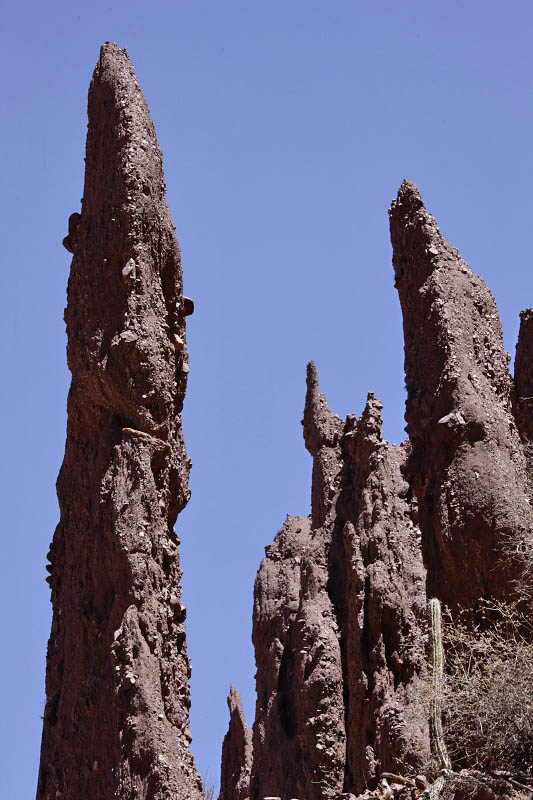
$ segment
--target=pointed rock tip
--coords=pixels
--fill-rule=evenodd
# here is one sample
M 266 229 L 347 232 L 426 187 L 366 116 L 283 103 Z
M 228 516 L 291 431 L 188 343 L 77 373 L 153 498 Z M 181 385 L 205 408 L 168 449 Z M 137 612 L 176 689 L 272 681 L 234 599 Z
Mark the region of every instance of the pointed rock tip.
M 397 197 L 413 196 L 421 200 L 421 195 L 420 191 L 415 183 L 404 179 L 401 185 L 398 190 Z
M 364 436 L 367 440 L 371 435 L 379 443 L 382 439 L 382 417 L 381 413 L 383 406 L 381 402 L 376 398 L 373 391 L 369 391 L 367 395 L 367 400 L 359 421 Z
M 315 363 L 311 360 L 307 365 L 307 372 L 306 370 L 307 378 L 307 385 L 310 386 L 312 385 L 318 387 L 318 372 Z
M 328 406 L 326 397 L 318 392 L 318 373 L 315 365 L 312 360 L 307 366 L 307 387 L 302 424 L 305 444 L 307 449 L 314 457 L 322 445 L 327 444 L 332 447 L 338 440 L 344 423 L 340 419 L 337 415 L 332 414 Z
M 306 376 L 306 387 L 305 408 L 310 412 L 312 408 L 314 408 L 319 400 L 319 391 L 318 372 L 314 361 L 310 361 L 307 365 Z M 304 412 L 304 419 L 305 417 L 305 410 Z
M 367 394 L 367 398 L 365 406 L 365 410 L 368 409 L 377 410 L 378 412 L 382 410 L 383 405 L 375 395 L 374 390 L 369 390 Z
M 404 213 L 412 213 L 424 207 L 420 191 L 416 184 L 404 179 L 398 190 L 396 198 L 392 202 L 388 213 L 392 216 L 396 210 L 400 210 Z
M 101 45 L 100 50 L 100 55 L 99 59 L 101 63 L 102 62 L 110 58 L 117 57 L 122 58 L 126 58 L 129 62 L 129 57 L 126 49 L 121 47 L 115 42 L 106 41 Z
M 230 684 L 230 688 L 227 700 L 228 707 L 231 715 L 235 710 L 242 710 L 242 706 L 240 694 L 238 690 L 237 691 L 233 685 L 234 684 Z
M 306 376 L 306 389 L 307 387 L 305 402 L 305 409 L 310 408 L 315 405 L 318 398 L 318 372 L 314 361 L 310 361 L 307 365 Z
M 138 85 L 133 65 L 128 55 L 127 50 L 122 48 L 114 42 L 104 42 L 100 48 L 100 55 L 93 76 L 93 83 L 106 82 L 110 81 L 115 82 L 119 81 L 126 84 L 132 83 Z

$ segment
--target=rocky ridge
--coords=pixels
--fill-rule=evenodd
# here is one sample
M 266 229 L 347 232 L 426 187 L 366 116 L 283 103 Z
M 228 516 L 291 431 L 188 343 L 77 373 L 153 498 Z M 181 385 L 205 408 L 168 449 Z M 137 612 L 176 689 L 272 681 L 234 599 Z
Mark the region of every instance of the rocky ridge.
M 181 413 L 189 369 L 185 337 L 185 318 L 192 310 L 192 302 L 183 296 L 180 252 L 166 203 L 161 156 L 148 110 L 127 53 L 108 42 L 102 48 L 89 90 L 85 183 L 81 212 L 71 215 L 64 245 L 73 254 L 65 315 L 68 338 L 68 364 L 73 377 L 69 394 L 66 450 L 57 485 L 61 516 L 49 553 L 53 620 L 47 655 L 46 696 L 37 798 L 127 798 L 192 800 L 204 796 L 189 748 L 189 665 L 185 644 L 185 610 L 181 598 L 178 538 L 173 529 L 176 518 L 189 499 L 188 478 L 189 464 L 182 436 Z
M 389 210 L 395 277 L 404 317 L 407 440 L 399 447 L 382 440 L 381 405 L 370 391 L 362 416 L 341 420 L 329 411 L 325 397 L 319 393 L 316 368 L 309 364 L 303 425 L 305 444 L 313 459 L 311 516 L 288 517 L 262 561 L 255 583 L 253 622 L 257 699 L 249 799 L 312 800 L 363 797 L 419 797 L 427 790 L 430 737 L 421 689 L 427 656 L 427 601 L 434 596 L 452 608 L 471 608 L 474 615 L 479 598 L 509 599 L 519 566 L 515 553 L 531 547 L 533 532 L 530 471 L 533 433 L 530 410 L 533 393 L 533 310 L 523 311 L 513 381 L 493 295 L 441 234 L 415 186 L 405 180 Z M 498 776 L 465 774 L 446 778 L 446 797 L 497 798 L 530 791 Z

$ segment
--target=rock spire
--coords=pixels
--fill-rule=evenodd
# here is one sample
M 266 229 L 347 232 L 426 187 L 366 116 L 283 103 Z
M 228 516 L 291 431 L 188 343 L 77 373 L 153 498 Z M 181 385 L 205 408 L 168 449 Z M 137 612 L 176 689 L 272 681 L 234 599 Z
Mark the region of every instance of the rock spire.
M 173 529 L 177 514 L 187 504 L 189 463 L 182 438 L 181 413 L 189 369 L 185 338 L 185 316 L 192 311 L 192 303 L 183 297 L 180 253 L 166 203 L 161 157 L 149 111 L 126 52 L 107 42 L 102 48 L 89 90 L 85 183 L 81 214 L 72 214 L 64 246 L 73 253 L 65 315 L 68 338 L 68 364 L 73 377 L 69 394 L 66 450 L 57 485 L 61 516 L 49 553 L 53 620 L 47 655 L 46 698 L 37 800 L 62 797 L 71 800 L 110 798 L 195 800 L 202 797 L 201 784 L 189 751 L 189 665 L 185 645 L 185 610 L 181 598 L 178 538 Z
M 230 721 L 228 731 L 224 739 L 222 749 L 221 782 L 219 800 L 247 800 L 249 796 L 249 788 L 252 763 L 252 733 L 245 719 L 240 693 L 231 685 L 227 702 L 230 714 Z
M 492 293 L 441 234 L 433 217 L 425 210 L 417 187 L 405 180 L 389 212 L 395 276 L 403 315 L 407 398 L 405 415 L 411 446 L 408 469 L 409 481 L 417 504 L 424 556 L 428 571 L 428 593 L 452 608 L 473 606 L 480 597 L 493 596 L 502 599 L 509 593 L 510 580 L 516 575 L 516 566 L 508 556 L 518 538 L 530 540 L 533 529 L 531 508 L 525 488 L 527 483 L 525 458 L 513 412 L 513 384 L 509 371 L 509 356 L 504 350 L 500 320 Z M 525 348 L 519 348 L 518 365 L 527 360 L 519 357 Z M 528 320 L 522 315 L 524 332 Z M 522 372 L 527 387 L 526 368 Z
M 319 393 L 316 367 L 309 363 L 303 424 L 305 444 L 313 459 L 310 517 L 288 517 L 263 559 L 255 581 L 253 623 L 257 698 L 250 791 L 251 800 L 266 798 L 321 800 L 365 796 L 391 796 L 381 777 L 400 776 L 397 783 L 415 787 L 415 777 L 430 761 L 430 737 L 423 697 L 428 635 L 427 600 L 433 597 L 450 606 L 474 608 L 479 599 L 512 597 L 519 563 L 512 553 L 532 548 L 531 484 L 524 449 L 531 459 L 533 428 L 530 411 L 533 392 L 533 311 L 524 310 L 516 358 L 516 387 L 510 375 L 496 306 L 492 294 L 441 234 L 414 185 L 404 181 L 389 211 L 394 267 L 403 316 L 407 397 L 406 418 L 409 438 L 400 446 L 387 444 L 381 433 L 381 405 L 371 391 L 361 416 L 350 415 L 343 421 L 329 411 L 325 397 Z
M 344 422 L 330 412 L 324 396 L 319 394 L 316 368 L 311 362 L 307 374 L 307 394 L 304 415 L 304 439 L 313 459 L 312 512 L 309 518 L 288 518 L 264 558 L 255 583 L 253 637 L 257 667 L 257 698 L 251 790 L 253 800 L 269 796 L 315 800 L 362 792 L 384 770 L 419 769 L 429 753 L 429 732 L 422 708 L 415 700 L 424 662 L 425 574 L 420 547 L 420 533 L 407 498 L 409 488 L 402 474 L 407 458 L 407 449 L 386 443 L 381 434 L 381 405 L 371 392 L 360 419 L 351 414 Z

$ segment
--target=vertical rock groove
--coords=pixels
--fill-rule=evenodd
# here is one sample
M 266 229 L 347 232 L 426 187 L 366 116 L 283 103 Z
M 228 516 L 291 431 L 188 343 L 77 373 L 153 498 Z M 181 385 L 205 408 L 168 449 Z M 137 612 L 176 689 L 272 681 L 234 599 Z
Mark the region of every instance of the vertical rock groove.
M 182 436 L 181 413 L 189 369 L 185 340 L 185 318 L 193 305 L 183 297 L 180 252 L 166 203 L 161 156 L 148 109 L 126 52 L 108 42 L 102 48 L 89 90 L 85 185 L 80 215 L 72 214 L 64 245 L 73 253 L 66 311 L 68 364 L 73 377 L 69 394 L 66 450 L 57 485 L 61 516 L 49 553 L 53 620 L 47 655 L 46 698 L 37 799 L 81 798 L 181 799 L 202 797 L 201 784 L 189 751 L 189 665 L 185 645 L 185 610 L 181 598 L 178 538 L 174 532 L 176 517 L 188 501 L 188 461 Z

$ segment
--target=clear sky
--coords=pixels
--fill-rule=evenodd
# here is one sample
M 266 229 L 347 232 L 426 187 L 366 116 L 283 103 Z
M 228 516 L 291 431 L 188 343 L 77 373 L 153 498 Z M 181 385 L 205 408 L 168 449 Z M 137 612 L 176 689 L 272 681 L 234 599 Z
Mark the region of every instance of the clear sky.
M 532 76 L 533 5 L 529 1 L 311 0 L 202 0 L 9 2 L 3 1 L 0 51 L 3 175 L 1 196 L 3 312 L 0 319 L 3 372 L 1 489 L 3 497 L 0 683 L 3 699 L 0 745 L 2 799 L 25 800 L 35 795 L 44 693 L 45 652 L 50 623 L 49 591 L 45 581 L 45 558 L 58 516 L 54 482 L 63 456 L 68 384 L 63 313 L 70 256 L 61 246 L 68 215 L 79 207 L 83 181 L 87 89 L 102 41 L 111 40 L 128 49 L 149 105 L 163 152 L 169 202 L 182 250 L 186 294 L 194 298 L 197 310 L 187 326 L 192 368 L 184 414 L 185 437 L 193 464 L 190 505 L 179 519 L 192 674 L 192 745 L 201 774 L 218 783 L 221 741 L 227 726 L 226 694 L 231 681 L 241 690 L 249 722 L 254 715 L 254 662 L 250 639 L 253 583 L 263 552 L 288 514 L 309 513 L 311 463 L 300 436 L 307 360 L 316 360 L 322 389 L 337 414 L 361 413 L 368 388 L 384 402 L 385 435 L 392 441 L 403 439 L 403 361 L 401 319 L 392 276 L 387 209 L 404 176 L 417 183 L 443 232 L 494 291 L 503 319 L 507 349 L 514 354 L 520 308 L 533 305 Z

